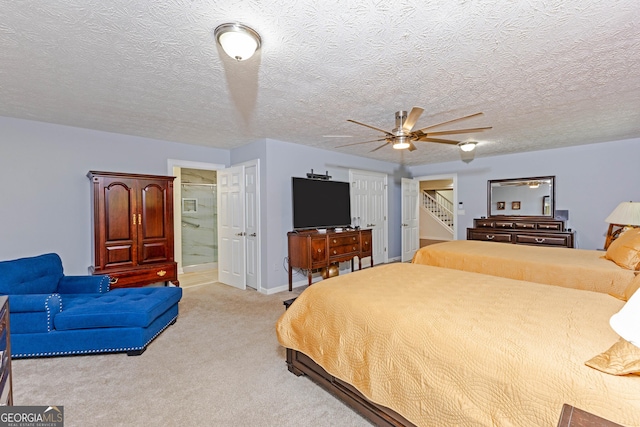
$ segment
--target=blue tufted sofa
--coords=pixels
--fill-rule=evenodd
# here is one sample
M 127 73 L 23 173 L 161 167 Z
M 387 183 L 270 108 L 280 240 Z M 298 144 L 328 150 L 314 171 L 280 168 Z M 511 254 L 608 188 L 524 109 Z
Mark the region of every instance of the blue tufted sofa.
M 14 358 L 36 357 L 115 352 L 125 352 L 129 355 L 140 355 L 151 341 L 176 320 L 178 313 L 178 303 L 182 296 L 182 289 L 177 287 L 154 287 L 109 289 L 109 276 L 64 276 L 61 258 L 56 254 L 51 253 L 38 256 L 0 262 L 0 294 L 9 296 L 11 351 Z

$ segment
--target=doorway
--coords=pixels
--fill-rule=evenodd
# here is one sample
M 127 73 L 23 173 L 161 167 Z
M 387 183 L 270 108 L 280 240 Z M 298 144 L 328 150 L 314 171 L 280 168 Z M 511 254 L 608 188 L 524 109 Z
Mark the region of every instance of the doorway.
M 182 229 L 181 244 L 183 273 L 199 272 L 209 272 L 211 276 L 217 278 L 218 256 L 217 227 L 217 171 L 185 168 L 181 168 L 180 176 L 181 180 L 180 190 L 181 206 L 181 225 Z
M 172 159 L 168 159 L 168 175 L 175 177 L 173 194 L 174 210 L 174 258 L 178 265 L 179 279 L 182 287 L 194 286 L 218 281 L 217 262 L 218 253 L 217 230 L 213 230 L 210 225 L 217 213 L 217 207 L 216 198 L 209 200 L 213 195 L 213 191 L 217 190 L 217 171 L 225 168 L 225 165 Z M 186 173 L 186 184 L 183 188 L 183 169 Z M 216 176 L 216 182 L 212 181 L 212 176 Z M 214 232 L 216 239 L 210 237 Z M 198 233 L 206 229 L 207 233 Z
M 421 237 L 426 237 L 424 244 L 430 241 L 456 240 L 458 227 L 458 209 L 457 174 L 415 177 L 411 179 L 402 178 L 402 207 L 401 211 L 402 223 L 401 231 L 402 261 L 407 262 L 411 260 L 415 252 L 419 249 Z M 422 182 L 425 187 L 444 188 L 445 182 L 447 199 L 453 205 L 449 208 L 450 218 L 446 221 L 442 218 L 437 219 L 442 223 L 446 224 L 451 230 L 444 232 L 436 231 L 435 226 L 420 225 L 420 212 L 426 209 L 423 204 L 432 199 L 437 199 L 437 197 L 426 194 L 420 189 Z M 439 228 L 444 224 L 438 224 Z
M 420 190 L 419 231 L 420 247 L 444 241 L 454 240 L 454 228 L 455 218 L 453 196 L 454 185 L 452 178 L 421 180 L 419 186 Z

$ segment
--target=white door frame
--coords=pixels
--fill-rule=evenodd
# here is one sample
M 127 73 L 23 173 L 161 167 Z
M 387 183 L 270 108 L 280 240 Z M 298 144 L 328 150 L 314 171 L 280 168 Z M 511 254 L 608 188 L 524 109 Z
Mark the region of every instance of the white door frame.
M 458 210 L 459 205 L 458 198 L 458 177 L 456 172 L 451 174 L 428 175 L 426 176 L 415 177 L 412 179 L 419 181 L 449 180 L 449 179 L 453 181 L 453 217 L 454 222 L 453 233 L 453 240 L 458 240 L 458 226 L 459 222 L 458 217 Z
M 215 171 L 227 168 L 224 164 L 217 164 L 191 161 L 176 159 L 167 159 L 167 165 L 168 175 L 176 177 L 174 181 L 173 201 L 174 209 L 174 259 L 178 265 L 178 273 L 183 274 L 182 251 L 182 238 L 181 215 L 182 211 L 181 206 L 181 179 L 180 172 L 181 168 L 197 169 L 204 170 L 213 170 Z

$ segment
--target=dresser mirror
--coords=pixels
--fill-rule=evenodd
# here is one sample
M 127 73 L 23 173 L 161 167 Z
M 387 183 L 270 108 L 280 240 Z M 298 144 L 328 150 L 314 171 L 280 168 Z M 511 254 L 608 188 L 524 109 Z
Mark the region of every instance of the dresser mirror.
M 488 217 L 502 216 L 533 217 L 544 217 L 553 218 L 555 209 L 555 176 L 545 176 L 543 177 L 538 177 L 492 180 L 488 180 Z

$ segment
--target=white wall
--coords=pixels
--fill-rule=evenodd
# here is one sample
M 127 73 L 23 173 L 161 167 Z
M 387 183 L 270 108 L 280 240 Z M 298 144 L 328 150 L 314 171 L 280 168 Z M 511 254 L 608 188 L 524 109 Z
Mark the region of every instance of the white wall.
M 48 252 L 56 252 L 62 257 L 66 275 L 87 274 L 88 268 L 93 262 L 90 191 L 90 182 L 86 175 L 89 170 L 167 175 L 167 162 L 169 158 L 229 165 L 230 151 L 57 125 L 31 121 L 0 117 L 0 260 L 37 255 Z
M 485 158 L 477 158 L 468 164 L 460 161 L 410 167 L 412 176 L 419 176 L 454 173 L 458 173 L 458 201 L 464 203 L 465 215 L 459 215 L 458 239 L 466 239 L 466 228 L 473 226 L 473 219 L 487 215 L 487 180 L 552 175 L 556 177 L 556 209 L 569 211 L 568 227 L 576 230 L 577 247 L 585 249 L 602 249 L 608 225 L 603 221 L 621 201 L 640 201 L 640 168 L 637 163 L 640 158 L 640 139 L 627 140 Z M 483 146 L 477 146 L 478 154 Z

